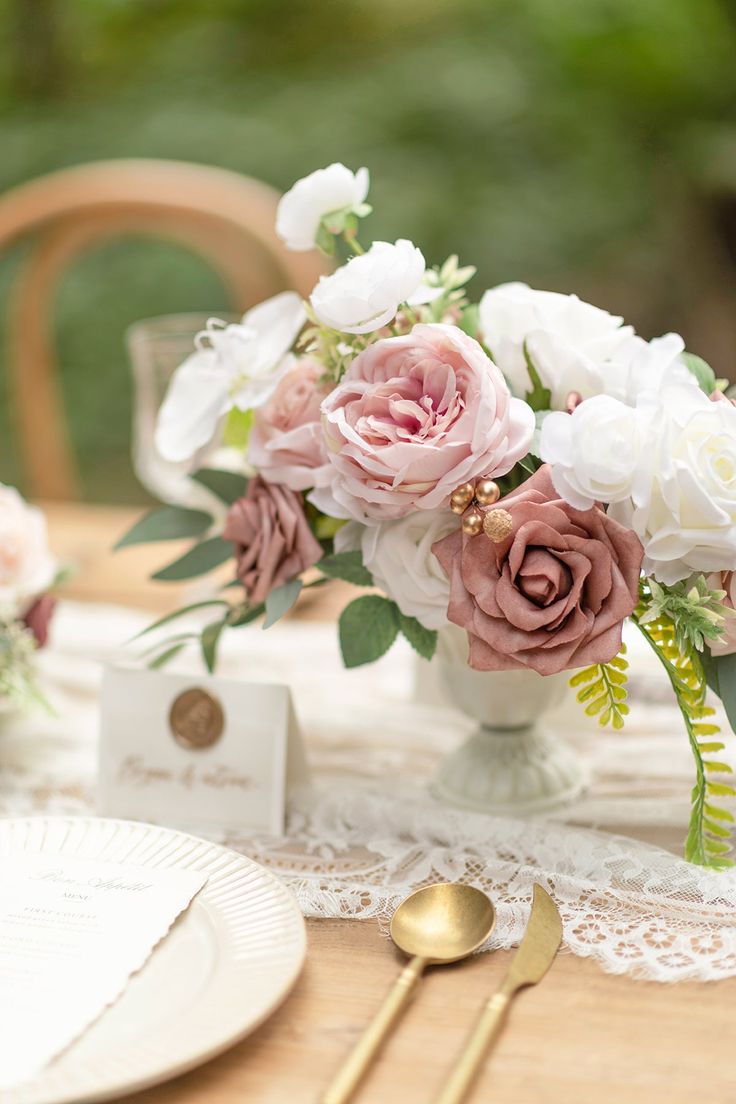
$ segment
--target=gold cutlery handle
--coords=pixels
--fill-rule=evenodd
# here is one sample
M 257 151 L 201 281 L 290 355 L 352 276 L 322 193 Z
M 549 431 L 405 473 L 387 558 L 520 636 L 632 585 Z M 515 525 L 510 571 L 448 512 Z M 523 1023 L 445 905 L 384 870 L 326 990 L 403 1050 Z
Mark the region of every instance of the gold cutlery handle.
M 344 1104 L 348 1101 L 409 1000 L 428 961 L 420 957 L 413 957 L 401 972 L 375 1016 L 363 1033 L 322 1098 L 321 1104 Z
M 507 993 L 499 990 L 487 1003 L 450 1075 L 437 1098 L 436 1104 L 461 1104 L 478 1073 L 489 1048 L 497 1036 L 503 1024 L 510 999 Z

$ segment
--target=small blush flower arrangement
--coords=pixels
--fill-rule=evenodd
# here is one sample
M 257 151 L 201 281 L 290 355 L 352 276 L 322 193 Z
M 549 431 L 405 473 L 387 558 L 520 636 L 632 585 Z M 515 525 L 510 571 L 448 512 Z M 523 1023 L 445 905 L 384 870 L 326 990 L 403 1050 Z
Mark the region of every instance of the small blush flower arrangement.
M 15 488 L 0 484 L 0 707 L 23 708 L 36 704 L 46 704 L 35 682 L 34 660 L 35 652 L 46 644 L 55 603 L 50 590 L 57 578 L 57 565 L 49 549 L 45 518 L 39 509 L 26 503 Z
M 427 660 L 434 654 L 438 633 L 452 622 L 467 633 L 469 666 L 479 671 L 531 670 L 543 677 L 567 670 L 585 713 L 619 730 L 628 712 L 623 624 L 630 618 L 661 661 L 680 711 L 695 760 L 696 778 L 686 856 L 712 867 L 728 864 L 730 815 L 718 798 L 736 796 L 717 753 L 724 748 L 706 694 L 708 687 L 721 698 L 732 727 L 736 726 L 736 409 L 707 363 L 687 352 L 676 333 L 645 342 L 623 319 L 568 295 L 511 283 L 485 291 L 476 304 L 465 289 L 475 270 L 453 258 L 429 268 L 420 249 L 407 239 L 361 245 L 358 224 L 368 213 L 369 172 L 335 164 L 301 179 L 280 201 L 276 230 L 290 249 L 319 248 L 337 262 L 305 301 L 287 291 L 251 309 L 236 326 L 212 320 L 172 379 L 157 422 L 157 447 L 167 459 L 179 461 L 226 447 L 239 459 L 232 471 L 203 468 L 190 474 L 220 505 L 211 513 L 166 505 L 143 518 L 119 544 L 189 537 L 193 547 L 154 578 L 184 580 L 233 562 L 234 580 L 221 595 L 196 605 L 214 611 L 199 640 L 208 669 L 213 670 L 221 632 L 263 617 L 266 628 L 292 609 L 303 589 L 337 578 L 371 589 L 348 604 L 338 621 L 342 654 L 348 667 L 377 660 L 400 634 Z M 188 633 L 155 649 L 151 663 L 160 665 L 191 640 Z

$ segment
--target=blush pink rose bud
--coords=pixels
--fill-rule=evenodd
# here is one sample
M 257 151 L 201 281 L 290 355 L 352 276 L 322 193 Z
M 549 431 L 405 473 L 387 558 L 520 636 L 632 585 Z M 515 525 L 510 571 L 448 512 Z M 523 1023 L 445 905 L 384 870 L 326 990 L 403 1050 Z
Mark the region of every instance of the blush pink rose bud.
M 56 606 L 56 600 L 50 595 L 46 594 L 35 600 L 23 617 L 23 622 L 33 635 L 39 648 L 43 647 L 47 644 L 51 620 Z
M 513 520 L 513 529 L 505 540 L 496 544 L 482 536 L 469 537 L 458 531 L 433 545 L 433 550 L 450 581 L 449 619 L 468 632 L 470 666 L 478 670 L 495 671 L 528 668 L 544 675 L 611 660 L 620 651 L 623 622 L 637 604 L 643 547 L 634 533 L 607 516 L 598 506 L 579 512 L 557 496 L 546 465 L 516 490 L 498 502 Z
M 456 487 L 480 476 L 495 477 L 506 473 L 528 452 L 534 428 L 534 414 L 523 400 L 512 397 L 502 375 L 477 342 L 456 327 L 439 324 L 417 324 L 408 335 L 377 340 L 356 357 L 343 379 L 323 403 L 323 427 L 333 470 L 329 496 L 313 493 L 311 499 L 326 512 L 359 519 L 397 519 L 416 509 L 434 509 L 445 506 Z
M 249 443 L 248 461 L 270 482 L 283 484 L 297 491 L 322 485 L 329 480 L 331 469 L 328 459 L 322 431 L 320 406 L 330 389 L 329 385 L 320 382 L 325 370 L 319 362 L 311 358 L 304 358 L 281 379 L 271 399 L 254 412 L 254 422 Z
M 266 482 L 259 475 L 250 480 L 246 495 L 234 503 L 229 510 L 223 533 L 225 539 L 233 542 L 236 547 L 236 572 L 253 604 L 262 603 L 270 592 L 316 563 L 322 557 L 322 548 L 311 532 L 304 512 L 302 498 L 287 487 Z

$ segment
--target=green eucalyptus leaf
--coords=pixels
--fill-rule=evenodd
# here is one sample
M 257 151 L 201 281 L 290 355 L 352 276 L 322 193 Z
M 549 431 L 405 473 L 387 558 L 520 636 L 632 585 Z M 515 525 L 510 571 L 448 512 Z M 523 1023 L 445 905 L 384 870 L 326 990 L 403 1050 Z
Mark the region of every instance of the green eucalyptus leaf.
M 149 670 L 157 670 L 163 667 L 178 654 L 179 654 L 186 645 L 187 642 L 183 641 L 172 645 L 150 660 L 147 665 Z
M 316 567 L 325 575 L 331 578 L 338 579 L 360 586 L 370 586 L 374 585 L 373 577 L 363 564 L 360 551 L 355 550 L 338 553 L 329 554 L 317 563 Z
M 265 606 L 266 618 L 263 625 L 264 630 L 268 628 L 285 615 L 295 605 L 303 586 L 303 581 L 298 577 L 288 581 L 279 587 L 271 591 L 265 599 Z
M 213 570 L 225 562 L 233 556 L 233 544 L 218 535 L 200 542 L 192 547 L 182 556 L 154 574 L 152 578 L 159 581 L 181 581 L 197 577 Z
M 344 663 L 347 669 L 375 661 L 388 651 L 395 640 L 399 630 L 399 611 L 395 604 L 387 599 L 378 595 L 365 595 L 354 600 L 343 610 L 339 622 L 339 633 L 341 649 Z
M 116 549 L 155 542 L 190 538 L 202 535 L 214 523 L 211 515 L 203 511 L 176 506 L 164 506 L 153 510 L 140 519 L 115 545 Z
M 156 630 L 185 615 L 200 609 L 216 606 L 229 608 L 229 604 L 223 599 L 208 599 L 178 609 L 164 616 L 135 635 L 132 639 L 133 641 Z
M 202 468 L 190 477 L 206 488 L 225 503 L 230 505 L 245 495 L 248 485 L 248 478 L 240 473 L 222 470 Z
M 200 639 L 202 654 L 205 664 L 209 673 L 212 674 L 215 670 L 217 658 L 217 650 L 221 634 L 227 623 L 227 617 L 208 625 L 202 631 Z

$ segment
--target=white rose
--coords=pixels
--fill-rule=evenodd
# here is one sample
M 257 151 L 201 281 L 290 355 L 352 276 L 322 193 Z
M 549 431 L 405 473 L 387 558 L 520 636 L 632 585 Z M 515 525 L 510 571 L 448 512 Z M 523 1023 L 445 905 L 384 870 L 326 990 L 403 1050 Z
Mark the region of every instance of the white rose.
M 681 358 L 685 347 L 683 339 L 677 334 L 671 333 L 647 342 L 635 335 L 621 344 L 609 362 L 601 366 L 600 381 L 600 391 L 633 406 L 641 396 L 648 394 L 656 395 L 672 383 L 698 388 L 697 381 Z
M 372 574 L 377 586 L 394 601 L 405 616 L 416 618 L 426 629 L 435 630 L 447 625 L 447 611 L 449 600 L 449 581 L 432 551 L 432 544 L 458 529 L 460 520 L 451 511 L 442 509 L 435 511 L 418 511 L 397 520 L 362 529 L 360 546 L 364 565 Z M 356 535 L 354 523 L 344 527 L 350 531 L 343 539 L 347 548 L 355 542 Z
M 52 585 L 56 572 L 56 566 L 48 546 L 45 517 L 38 508 L 28 505 L 14 488 L 0 484 L 0 607 L 11 616 L 22 616 L 34 600 Z
M 311 296 L 311 304 L 319 320 L 325 325 L 337 331 L 359 334 L 378 330 L 394 318 L 400 305 L 410 299 L 422 283 L 425 272 L 425 262 L 421 251 L 408 240 L 400 239 L 394 244 L 378 241 L 364 254 L 353 258 L 330 275 L 321 277 Z
M 645 548 L 643 569 L 664 584 L 671 584 L 696 573 L 736 569 L 736 409 L 730 403 L 711 402 L 697 389 L 677 385 L 665 388 L 653 423 L 654 432 L 647 450 L 648 476 L 633 498 L 611 505 L 610 514 L 636 532 Z
M 532 289 L 521 283 L 508 283 L 485 292 L 480 302 L 480 328 L 484 342 L 517 395 L 524 396 L 532 387 L 526 361 L 525 348 L 537 371 L 543 385 L 551 390 L 553 408 L 563 409 L 570 392 L 578 392 L 585 398 L 602 392 L 605 365 L 633 334 L 632 327 L 622 325 L 623 319 L 582 301 L 575 296 Z
M 369 173 L 365 167 L 354 173 L 340 163 L 334 163 L 327 167 L 316 171 L 298 181 L 282 197 L 277 208 L 276 231 L 290 250 L 305 251 L 315 247 L 320 224 L 324 221 L 330 232 L 341 232 L 346 215 L 367 213 L 363 208 L 369 186 Z M 331 226 L 331 217 L 335 225 Z
M 287 355 L 306 318 L 303 302 L 295 292 L 284 292 L 254 307 L 244 315 L 241 323 L 228 325 L 213 319 L 194 341 L 198 349 L 173 373 L 166 396 L 159 412 L 155 438 L 156 449 L 169 461 L 186 461 L 199 449 L 212 442 L 222 418 L 234 407 L 244 411 L 262 405 L 271 397 L 280 379 L 292 364 L 292 358 Z
M 541 428 L 540 457 L 550 465 L 553 484 L 559 495 L 577 509 L 584 510 L 591 508 L 596 502 L 611 503 L 623 501 L 634 494 L 636 486 L 645 479 L 646 462 L 651 450 L 655 404 L 642 402 L 636 409 L 606 395 L 599 395 L 584 401 L 571 414 L 552 412 L 545 417 Z

